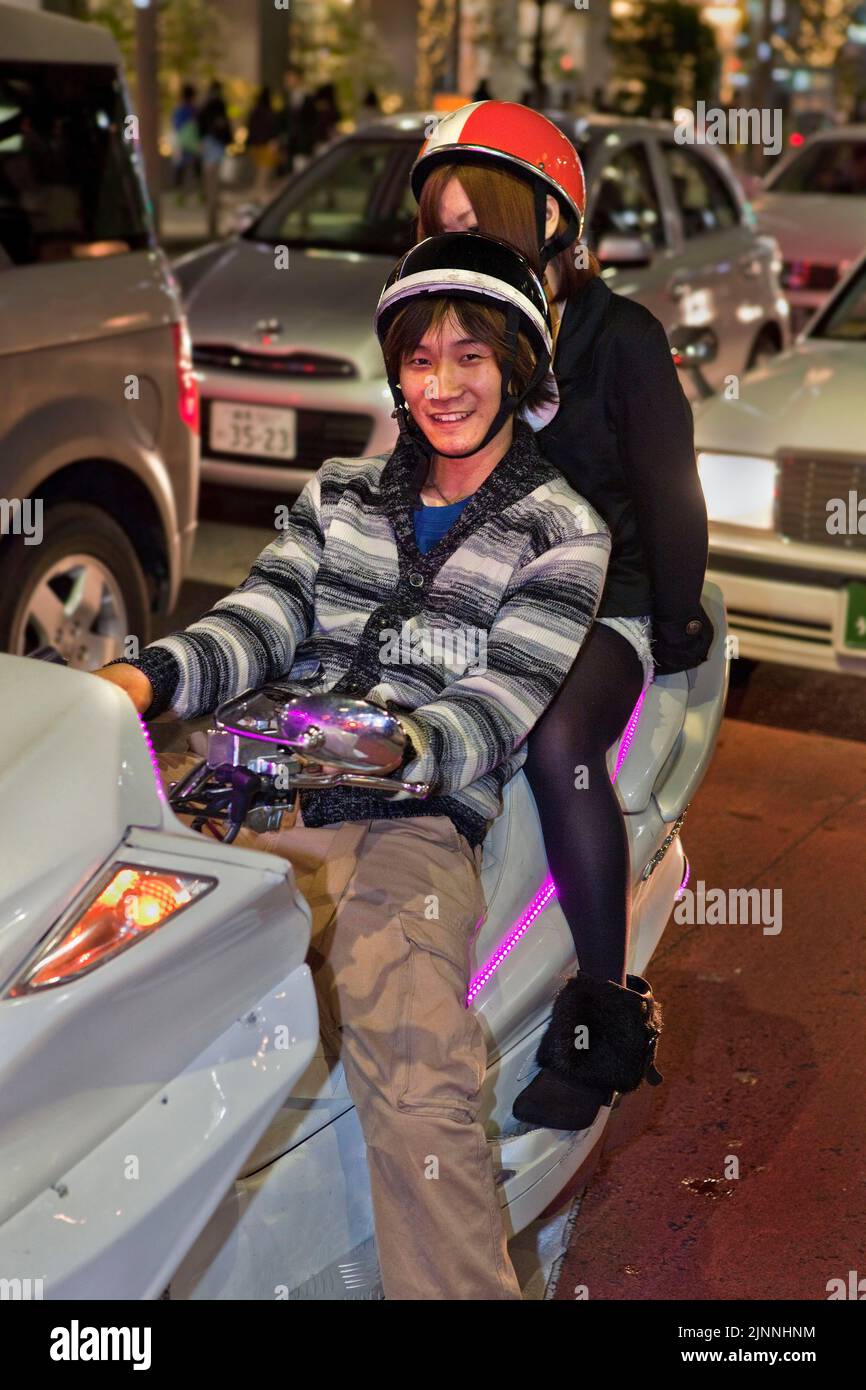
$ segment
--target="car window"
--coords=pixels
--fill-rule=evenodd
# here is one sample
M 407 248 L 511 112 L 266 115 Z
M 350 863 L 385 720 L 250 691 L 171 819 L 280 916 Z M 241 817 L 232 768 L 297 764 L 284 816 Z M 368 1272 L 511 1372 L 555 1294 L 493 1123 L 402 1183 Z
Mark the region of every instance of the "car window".
M 369 253 L 397 255 L 411 243 L 412 219 L 417 211 L 412 200 L 407 200 L 393 176 L 397 166 L 403 168 L 407 154 L 401 142 L 390 140 L 372 141 L 350 140 L 340 144 L 310 166 L 244 235 L 253 239 L 302 246 L 343 248 Z
M 828 309 L 809 334 L 810 337 L 839 340 L 866 342 L 866 263 L 839 298 Z
M 736 204 L 721 176 L 708 161 L 691 149 L 664 142 L 661 148 L 673 186 L 676 202 L 680 213 L 684 238 L 690 239 L 729 228 L 738 224 L 739 216 Z
M 807 193 L 866 196 L 866 140 L 820 140 L 805 150 L 766 187 L 774 193 Z
M 126 252 L 148 246 L 150 238 L 141 187 L 132 164 L 129 144 L 124 138 L 125 100 L 119 76 L 111 66 L 101 66 L 1 62 L 0 67 L 0 268 Z
M 665 239 L 662 213 L 645 146 L 639 142 L 608 155 L 592 191 L 588 225 L 588 242 L 596 248 L 604 236 L 611 235 L 645 236 L 656 247 L 663 247 Z

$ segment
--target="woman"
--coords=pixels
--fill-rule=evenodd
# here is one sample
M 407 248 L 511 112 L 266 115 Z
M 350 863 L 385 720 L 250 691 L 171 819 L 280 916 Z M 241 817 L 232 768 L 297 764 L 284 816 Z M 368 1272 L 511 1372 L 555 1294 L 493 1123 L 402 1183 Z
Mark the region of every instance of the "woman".
M 694 667 L 706 658 L 713 632 L 700 600 L 707 556 L 706 510 L 695 464 L 691 411 L 680 386 L 662 325 L 641 305 L 610 292 L 586 246 L 573 246 L 581 234 L 585 200 L 584 178 L 577 152 L 558 128 L 535 112 L 514 103 L 492 101 L 466 106 L 441 120 L 412 169 L 412 187 L 419 204 L 419 235 L 473 230 L 505 239 L 545 273 L 546 288 L 556 320 L 555 372 L 560 394 L 559 409 L 538 434 L 541 450 L 604 517 L 612 532 L 613 550 L 597 622 L 564 686 L 530 738 L 526 771 L 535 795 L 559 900 L 572 932 L 581 972 L 562 991 L 538 1055 L 541 1070 L 517 1099 L 513 1114 L 527 1123 L 574 1130 L 591 1125 L 601 1105 L 612 1102 L 613 1074 L 602 1071 L 576 1087 L 572 1066 L 575 1028 L 590 1018 L 612 1021 L 626 978 L 630 906 L 629 848 L 621 810 L 606 769 L 606 751 L 619 737 L 652 674 L 669 674 Z
M 232 132 L 221 82 L 215 79 L 210 84 L 206 100 L 199 113 L 198 123 L 201 145 L 203 182 L 207 213 L 209 237 L 216 237 L 219 233 L 220 191 L 220 171 L 225 152 L 232 139 Z
M 248 116 L 247 146 L 256 170 L 254 193 L 264 196 L 278 160 L 279 119 L 272 105 L 270 87 L 263 86 Z

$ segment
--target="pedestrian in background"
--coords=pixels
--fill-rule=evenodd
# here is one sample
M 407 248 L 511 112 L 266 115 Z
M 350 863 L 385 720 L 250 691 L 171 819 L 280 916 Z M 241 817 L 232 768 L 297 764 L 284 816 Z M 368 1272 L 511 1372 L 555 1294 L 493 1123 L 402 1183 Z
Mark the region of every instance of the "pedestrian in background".
M 173 169 L 172 186 L 177 191 L 179 204 L 184 201 L 186 189 L 195 186 L 200 175 L 201 155 L 201 144 L 196 103 L 196 89 L 191 83 L 185 83 L 182 88 L 180 101 L 172 113 L 171 120 L 173 155 Z
M 272 105 L 270 88 L 263 85 L 249 114 L 248 121 L 247 146 L 254 164 L 256 173 L 254 192 L 258 195 L 264 194 L 277 166 L 279 155 L 278 140 L 280 124 L 278 116 Z
M 334 84 L 329 82 L 321 85 L 316 91 L 313 98 L 314 114 L 313 145 L 314 150 L 330 141 L 336 131 L 340 118 L 340 112 L 337 102 Z
M 381 114 L 381 110 L 378 97 L 374 89 L 369 87 L 364 97 L 359 111 L 358 120 L 358 124 L 364 124 L 377 118 Z
M 232 131 L 224 98 L 222 85 L 217 79 L 210 83 L 207 97 L 198 115 L 198 126 L 201 139 L 202 170 L 208 222 L 208 236 L 215 237 L 219 234 L 220 169 L 226 150 L 232 139 Z
M 278 174 L 285 175 L 292 173 L 296 158 L 304 152 L 302 148 L 305 142 L 302 127 L 302 113 L 307 100 L 300 71 L 296 68 L 291 67 L 286 70 L 283 87 L 283 99 L 279 140 L 280 153 L 277 169 Z

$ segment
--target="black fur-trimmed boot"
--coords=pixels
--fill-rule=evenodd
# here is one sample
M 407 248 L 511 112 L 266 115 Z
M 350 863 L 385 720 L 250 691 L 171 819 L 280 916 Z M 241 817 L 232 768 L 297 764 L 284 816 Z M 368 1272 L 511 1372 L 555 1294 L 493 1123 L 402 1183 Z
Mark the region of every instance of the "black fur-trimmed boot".
M 655 1064 L 657 1043 L 662 1030 L 662 1010 L 645 979 L 628 974 L 625 987 L 579 973 L 567 982 L 554 1002 L 551 1020 L 535 1056 L 542 1070 L 516 1098 L 512 1113 L 517 1120 L 542 1127 L 569 1130 L 587 1129 L 603 1105 L 611 1105 L 616 1094 L 634 1091 L 645 1078 L 654 1087 L 663 1079 Z

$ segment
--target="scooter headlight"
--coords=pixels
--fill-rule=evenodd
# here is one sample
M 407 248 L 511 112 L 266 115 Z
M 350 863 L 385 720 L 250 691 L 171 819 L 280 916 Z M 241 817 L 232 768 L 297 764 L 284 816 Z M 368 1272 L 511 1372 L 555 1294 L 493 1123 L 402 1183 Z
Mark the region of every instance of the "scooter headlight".
M 123 863 L 113 865 L 102 875 L 83 902 L 79 901 L 65 914 L 47 940 L 40 944 L 4 993 L 5 998 L 19 997 L 66 984 L 91 971 L 152 934 L 185 907 L 211 890 L 216 885 L 216 879 Z

